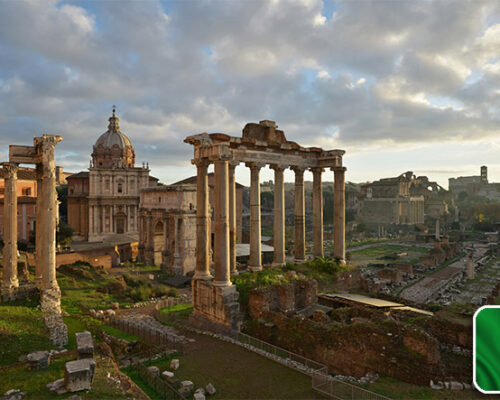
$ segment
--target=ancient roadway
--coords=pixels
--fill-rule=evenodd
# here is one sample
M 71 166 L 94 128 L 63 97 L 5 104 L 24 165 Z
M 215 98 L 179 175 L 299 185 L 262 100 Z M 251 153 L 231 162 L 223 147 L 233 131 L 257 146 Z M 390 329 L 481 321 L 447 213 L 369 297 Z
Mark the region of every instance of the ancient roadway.
M 459 277 L 463 272 L 466 267 L 466 256 L 444 268 L 426 276 L 415 284 L 405 289 L 401 292 L 400 297 L 412 301 L 423 303 L 429 302 L 435 297 L 439 290 L 448 284 L 452 280 Z M 479 246 L 475 243 L 474 259 L 478 259 L 484 256 L 489 246 Z

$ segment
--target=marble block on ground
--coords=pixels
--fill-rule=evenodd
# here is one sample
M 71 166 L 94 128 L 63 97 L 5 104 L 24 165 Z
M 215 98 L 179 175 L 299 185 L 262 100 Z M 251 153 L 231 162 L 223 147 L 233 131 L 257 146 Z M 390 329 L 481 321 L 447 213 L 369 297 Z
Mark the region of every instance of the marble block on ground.
M 66 388 L 70 392 L 74 392 L 84 390 L 90 390 L 93 380 L 95 368 L 96 364 L 94 360 L 86 358 L 78 360 L 70 361 L 65 364 L 65 374 L 64 379 Z

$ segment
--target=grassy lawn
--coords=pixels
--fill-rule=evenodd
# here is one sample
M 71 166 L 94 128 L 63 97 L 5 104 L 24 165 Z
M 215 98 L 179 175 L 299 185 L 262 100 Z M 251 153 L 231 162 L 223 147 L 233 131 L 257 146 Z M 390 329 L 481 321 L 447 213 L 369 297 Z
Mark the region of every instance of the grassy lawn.
M 218 399 L 310 399 L 325 398 L 311 389 L 311 378 L 251 352 L 238 346 L 203 335 L 189 333 L 189 337 L 193 337 L 196 342 L 187 344 L 183 355 L 179 356 L 180 362 L 180 369 L 174 373 L 181 380 L 192 380 L 196 388 L 212 383 L 218 392 L 213 398 Z M 169 360 L 173 357 L 167 357 L 148 364 L 160 366 L 162 371 L 169 368 Z
M 41 311 L 36 306 L 38 303 L 38 299 L 25 302 L 0 303 L 0 365 L 6 365 L 18 362 L 19 356 L 24 355 L 32 351 L 41 350 L 49 350 L 54 348 L 49 339 L 49 334 L 44 324 Z
M 122 284 L 118 277 L 108 274 L 98 273 L 90 268 L 86 273 L 84 277 L 75 275 L 65 271 L 58 271 L 57 276 L 58 282 L 62 292 L 61 304 L 64 310 L 70 314 L 82 314 L 81 306 L 86 308 L 102 309 L 109 308 L 110 302 L 119 302 L 121 306 L 132 303 L 122 296 L 112 293 L 107 293 L 105 288 L 113 286 L 119 288 Z
M 73 355 L 56 360 L 50 364 L 48 368 L 43 370 L 31 371 L 24 366 L 7 370 L 0 374 L 0 394 L 14 388 L 27 392 L 26 399 L 41 399 L 45 400 L 58 399 L 64 399 L 71 394 L 58 395 L 50 391 L 46 388 L 46 384 L 53 381 L 64 377 L 64 366 L 66 362 L 77 358 Z M 110 359 L 96 355 L 96 368 L 94 380 L 91 391 L 77 393 L 84 399 L 131 399 L 133 395 L 124 394 L 120 387 L 112 380 L 108 376 L 108 371 L 114 379 L 119 372 Z
M 357 250 L 350 251 L 350 263 L 357 265 L 365 265 L 371 263 L 409 262 L 415 263 L 419 257 L 425 254 L 429 250 L 423 247 L 392 244 L 386 244 Z M 409 255 L 392 260 L 390 259 L 384 259 L 383 257 L 395 255 L 397 253 L 407 253 Z

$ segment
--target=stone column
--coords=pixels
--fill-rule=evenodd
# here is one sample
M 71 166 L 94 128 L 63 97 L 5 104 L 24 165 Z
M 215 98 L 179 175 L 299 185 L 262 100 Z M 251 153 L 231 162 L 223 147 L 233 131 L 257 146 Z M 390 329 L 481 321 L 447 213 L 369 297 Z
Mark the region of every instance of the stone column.
M 262 164 L 248 163 L 245 165 L 250 168 L 251 172 L 250 197 L 250 246 L 249 269 L 252 271 L 259 271 L 263 269 L 262 265 L 261 248 L 261 214 L 260 191 L 260 181 L 259 177 Z
M 281 266 L 285 264 L 285 232 L 284 228 L 285 224 L 285 207 L 284 184 L 284 167 L 277 165 L 272 165 L 271 167 L 274 171 L 274 208 L 273 231 L 273 245 L 274 249 L 273 264 L 277 266 Z
M 230 249 L 229 226 L 229 200 L 228 161 L 224 159 L 219 159 L 214 161 L 214 172 L 215 176 L 214 193 L 214 214 L 215 230 L 214 265 L 215 275 L 213 284 L 216 286 L 231 286 L 230 275 Z
M 18 166 L 13 163 L 3 163 L 3 167 L 5 183 L 3 219 L 3 238 L 4 242 L 3 255 L 3 272 L 2 289 L 11 289 L 19 286 L 17 274 L 17 222 L 17 176 Z
M 147 225 L 146 242 L 146 263 L 149 265 L 154 265 L 154 241 L 152 221 L 153 219 L 152 212 L 148 210 L 146 220 L 147 220 L 146 227 Z
M 305 260 L 305 224 L 304 179 L 304 169 L 299 167 L 292 167 L 292 169 L 295 173 L 295 240 L 295 250 L 294 255 L 295 261 L 301 261 Z
M 182 218 L 178 215 L 175 215 L 174 220 L 174 233 L 175 231 L 174 238 L 174 267 L 176 271 L 183 268 L 180 267 L 180 222 L 181 224 L 180 218 Z
M 237 235 L 236 226 L 236 190 L 235 171 L 235 167 L 240 163 L 236 162 L 230 162 L 229 165 L 229 224 L 230 246 L 230 266 L 231 276 L 238 275 L 236 263 L 236 233 Z
M 340 263 L 345 264 L 345 175 L 346 167 L 333 167 L 334 175 L 334 250 L 333 254 L 335 259 L 337 259 Z
M 207 159 L 198 159 L 192 161 L 197 167 L 197 194 L 196 217 L 196 267 L 193 279 L 202 279 L 206 280 L 212 278 L 210 271 L 210 250 L 211 242 L 209 224 L 210 224 L 208 175 L 207 170 L 210 163 Z
M 323 242 L 323 209 L 322 186 L 321 173 L 322 175 L 323 169 L 321 168 L 312 168 L 313 176 L 313 227 L 314 249 L 314 257 L 324 257 Z
M 42 177 L 42 186 L 41 195 L 43 198 L 43 210 L 41 210 L 37 228 L 39 231 L 37 250 L 42 249 L 41 256 L 42 284 L 42 290 L 49 291 L 54 295 L 54 293 L 60 293 L 56 277 L 56 223 L 57 217 L 56 166 L 54 158 L 55 147 L 63 138 L 59 136 L 49 135 L 44 135 L 40 138 L 37 138 L 38 153 L 41 157 Z
M 163 239 L 164 243 L 163 244 L 162 261 L 161 268 L 163 271 L 167 271 L 170 265 L 169 264 L 169 259 L 170 255 L 169 248 L 169 237 L 168 214 L 165 212 L 162 219 L 163 225 Z
M 41 228 L 42 214 L 45 207 L 43 192 L 42 188 L 43 184 L 43 172 L 42 163 L 36 164 L 37 190 L 35 225 L 35 284 L 38 289 L 41 289 L 42 285 L 42 272 L 43 254 L 44 248 L 40 244 L 42 239 L 41 238 L 42 230 Z

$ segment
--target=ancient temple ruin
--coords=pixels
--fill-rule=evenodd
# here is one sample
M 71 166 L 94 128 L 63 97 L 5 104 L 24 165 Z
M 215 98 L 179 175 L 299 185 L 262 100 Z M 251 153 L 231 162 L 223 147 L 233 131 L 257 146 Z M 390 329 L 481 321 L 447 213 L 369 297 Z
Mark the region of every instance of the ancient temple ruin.
M 342 163 L 343 150 L 325 150 L 315 147 L 306 148 L 285 139 L 284 131 L 278 130 L 275 121 L 261 121 L 257 123 L 249 123 L 244 127 L 242 138 L 219 133 L 204 133 L 187 137 L 184 142 L 194 145 L 194 157 L 192 161 L 197 167 L 197 184 L 196 269 L 192 285 L 194 310 L 190 321 L 200 326 L 233 332 L 239 329 L 239 313 L 238 294 L 231 282 L 231 275 L 236 274 L 235 204 L 235 167 L 243 162 L 251 171 L 250 200 L 250 255 L 249 270 L 262 271 L 261 246 L 260 169 L 268 164 L 275 172 L 274 197 L 274 265 L 285 264 L 285 244 L 284 169 L 289 168 L 295 172 L 295 260 L 299 262 L 305 260 L 305 219 L 304 170 L 313 171 L 314 256 L 320 257 L 324 255 L 323 242 L 323 223 L 322 172 L 330 168 L 334 173 L 334 229 L 333 238 L 334 246 L 333 257 L 345 264 L 345 168 Z M 215 237 L 214 250 L 214 277 L 210 271 L 210 220 L 207 171 L 210 163 L 214 163 L 215 179 L 214 224 Z
M 67 341 L 67 330 L 61 318 L 60 300 L 61 294 L 56 277 L 56 245 L 57 213 L 58 205 L 56 187 L 56 167 L 54 157 L 55 146 L 64 139 L 60 136 L 50 135 L 44 135 L 40 137 L 34 137 L 34 146 L 26 146 L 10 145 L 9 150 L 9 162 L 2 163 L 5 173 L 4 234 L 2 294 L 2 299 L 16 299 L 19 286 L 17 274 L 17 199 L 16 184 L 18 164 L 36 164 L 38 194 L 36 202 L 36 255 L 35 284 L 41 294 L 41 307 L 46 325 L 49 329 L 52 341 L 58 345 L 65 345 Z

